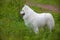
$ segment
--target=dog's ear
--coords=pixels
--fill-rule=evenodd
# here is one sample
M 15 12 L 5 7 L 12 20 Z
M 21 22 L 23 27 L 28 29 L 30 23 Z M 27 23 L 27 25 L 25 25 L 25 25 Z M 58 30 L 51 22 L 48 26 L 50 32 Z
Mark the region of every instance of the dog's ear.
M 25 4 L 24 6 L 25 10 L 28 10 L 28 5 Z

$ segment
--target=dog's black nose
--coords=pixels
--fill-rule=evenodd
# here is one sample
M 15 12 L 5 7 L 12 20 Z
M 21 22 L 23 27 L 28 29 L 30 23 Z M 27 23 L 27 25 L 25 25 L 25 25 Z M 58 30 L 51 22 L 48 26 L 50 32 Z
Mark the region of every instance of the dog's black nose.
M 24 16 L 26 14 L 24 13 L 20 15 Z

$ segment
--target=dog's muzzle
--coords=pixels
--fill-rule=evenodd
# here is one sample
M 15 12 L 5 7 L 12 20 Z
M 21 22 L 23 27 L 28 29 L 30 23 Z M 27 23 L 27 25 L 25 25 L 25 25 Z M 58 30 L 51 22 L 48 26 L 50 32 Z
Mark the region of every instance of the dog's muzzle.
M 20 15 L 24 16 L 26 14 L 24 13 Z

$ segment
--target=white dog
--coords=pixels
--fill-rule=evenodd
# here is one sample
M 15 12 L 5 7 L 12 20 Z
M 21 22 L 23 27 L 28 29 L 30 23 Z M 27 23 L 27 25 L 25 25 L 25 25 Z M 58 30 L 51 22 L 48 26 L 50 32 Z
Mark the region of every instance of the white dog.
M 25 5 L 23 6 L 25 7 L 23 7 L 21 12 L 19 13 L 23 15 L 23 20 L 24 18 L 25 25 L 31 28 L 33 28 L 34 32 L 37 33 L 38 33 L 38 27 L 45 27 L 46 24 L 51 32 L 52 28 L 53 29 L 55 23 L 54 22 L 53 16 L 49 13 L 43 13 L 39 14 L 32 10 L 29 6 Z

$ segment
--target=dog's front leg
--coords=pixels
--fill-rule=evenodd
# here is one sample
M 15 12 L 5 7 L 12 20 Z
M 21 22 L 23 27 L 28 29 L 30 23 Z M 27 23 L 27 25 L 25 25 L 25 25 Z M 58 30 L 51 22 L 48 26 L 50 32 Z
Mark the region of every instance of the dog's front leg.
M 34 31 L 37 35 L 38 31 L 38 27 L 36 26 L 34 26 Z

